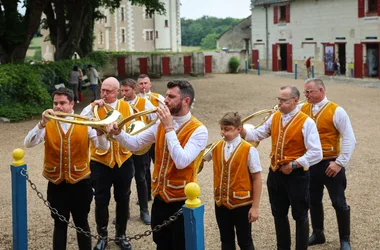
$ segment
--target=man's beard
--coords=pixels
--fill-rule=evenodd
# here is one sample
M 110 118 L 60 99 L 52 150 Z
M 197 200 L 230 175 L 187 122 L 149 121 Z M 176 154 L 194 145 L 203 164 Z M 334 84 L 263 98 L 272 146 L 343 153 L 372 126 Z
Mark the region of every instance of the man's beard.
M 182 107 L 182 102 L 179 103 L 179 104 L 174 107 L 171 107 L 169 108 L 171 115 L 176 116 L 177 116 L 177 114 L 181 111 Z

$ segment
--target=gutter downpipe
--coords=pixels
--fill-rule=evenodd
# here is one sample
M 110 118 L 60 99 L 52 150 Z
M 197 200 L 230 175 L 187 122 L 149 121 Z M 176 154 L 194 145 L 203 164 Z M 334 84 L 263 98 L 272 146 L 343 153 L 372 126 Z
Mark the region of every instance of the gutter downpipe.
M 266 3 L 264 6 L 265 10 L 266 26 L 266 69 L 268 72 L 269 68 L 269 38 L 268 21 L 268 6 Z

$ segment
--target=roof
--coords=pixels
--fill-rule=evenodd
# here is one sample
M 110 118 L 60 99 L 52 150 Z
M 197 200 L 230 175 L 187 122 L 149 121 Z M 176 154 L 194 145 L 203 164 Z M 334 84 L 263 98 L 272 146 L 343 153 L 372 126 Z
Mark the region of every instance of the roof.
M 216 39 L 220 39 L 224 34 L 231 30 L 238 25 L 244 22 L 249 21 L 249 27 L 251 24 L 251 20 L 250 22 L 251 18 L 251 15 L 249 16 L 248 17 L 243 19 L 232 27 L 222 33 L 218 36 L 217 37 Z
M 254 6 L 258 6 L 268 4 L 274 4 L 286 2 L 290 2 L 290 0 L 254 0 L 253 3 Z

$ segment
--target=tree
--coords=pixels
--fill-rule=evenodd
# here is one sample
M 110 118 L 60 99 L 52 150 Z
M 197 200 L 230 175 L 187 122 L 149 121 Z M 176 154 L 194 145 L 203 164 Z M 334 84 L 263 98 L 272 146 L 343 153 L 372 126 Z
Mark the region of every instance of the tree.
M 201 49 L 208 50 L 216 49 L 216 38 L 219 36 L 215 33 L 211 33 L 213 34 L 209 34 L 204 38 L 202 39 L 201 44 Z
M 38 30 L 42 13 L 46 0 L 1 0 L 0 3 L 0 63 L 2 64 L 12 62 L 19 63 L 23 63 L 29 46 L 32 39 Z M 19 3 L 23 5 L 25 9 L 25 16 L 18 12 L 18 6 Z
M 76 50 L 83 56 L 92 51 L 93 33 L 94 19 L 102 17 L 101 13 L 96 10 L 100 7 L 105 7 L 113 10 L 119 7 L 121 0 L 0 0 L 0 63 L 7 63 L 11 62 L 20 63 L 24 62 L 27 50 L 33 37 L 36 33 L 41 23 L 42 11 L 47 15 L 44 21 L 44 26 L 49 28 L 50 34 L 50 40 L 56 48 L 55 55 L 56 60 L 71 58 Z M 152 12 L 165 13 L 164 4 L 158 0 L 128 0 L 134 5 L 145 5 L 148 12 Z M 18 9 L 18 4 L 21 4 L 25 10 L 25 15 L 21 14 Z

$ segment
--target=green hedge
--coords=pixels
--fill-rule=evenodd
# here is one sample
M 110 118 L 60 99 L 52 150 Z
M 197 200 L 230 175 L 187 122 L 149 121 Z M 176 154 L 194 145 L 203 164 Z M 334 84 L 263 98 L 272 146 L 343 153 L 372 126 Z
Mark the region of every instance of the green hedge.
M 93 52 L 87 58 L 76 60 L 64 60 L 56 62 L 38 63 L 32 65 L 28 64 L 10 64 L 0 65 L 0 117 L 5 117 L 13 121 L 25 120 L 34 115 L 40 114 L 47 108 L 52 107 L 52 103 L 51 94 L 55 89 L 54 85 L 61 83 L 67 85 L 70 72 L 75 64 L 82 68 L 84 74 L 88 64 L 92 64 L 98 70 L 102 68 L 108 61 L 108 55 L 103 52 Z

